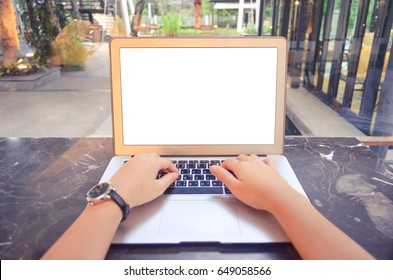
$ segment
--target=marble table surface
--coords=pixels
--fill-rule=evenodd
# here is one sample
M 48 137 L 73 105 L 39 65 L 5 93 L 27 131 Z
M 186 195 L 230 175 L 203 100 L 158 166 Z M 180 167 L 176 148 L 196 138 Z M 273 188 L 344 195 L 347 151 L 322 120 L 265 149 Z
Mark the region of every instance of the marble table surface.
M 112 155 L 112 138 L 0 138 L 0 259 L 38 259 L 74 220 L 85 206 L 85 194 L 90 187 L 98 182 Z M 360 244 L 378 259 L 393 259 L 393 170 L 355 138 L 317 138 L 287 137 L 285 143 L 285 154 L 304 188 L 312 204 L 325 216 Z M 107 259 L 298 259 L 299 255 L 290 243 L 282 244 L 256 244 L 234 245 L 203 244 L 161 245 L 112 245 L 107 255 Z

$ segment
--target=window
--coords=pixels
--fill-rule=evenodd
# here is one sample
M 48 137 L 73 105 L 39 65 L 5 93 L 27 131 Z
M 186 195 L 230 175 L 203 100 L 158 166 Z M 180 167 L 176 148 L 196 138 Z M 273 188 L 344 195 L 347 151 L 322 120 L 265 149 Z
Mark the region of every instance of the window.
M 340 116 L 354 127 L 346 136 L 384 136 L 383 146 L 378 153 L 382 158 L 389 157 L 393 130 L 392 99 L 392 67 L 391 48 L 393 39 L 391 14 L 393 10 L 391 1 L 369 0 L 362 1 L 318 0 L 309 1 L 279 0 L 256 1 L 252 0 L 175 0 L 167 1 L 151 0 L 142 2 L 121 0 L 43 1 L 9 0 L 0 15 L 0 28 L 14 29 L 14 37 L 2 37 L 0 91 L 1 98 L 0 113 L 1 118 L 0 137 L 17 136 L 70 136 L 81 137 L 93 135 L 111 136 L 110 82 L 109 75 L 108 41 L 115 36 L 254 36 L 285 36 L 289 43 L 288 65 L 288 107 L 297 101 L 296 108 L 309 113 L 308 118 L 321 118 L 319 128 L 323 127 L 324 119 L 318 114 L 311 114 L 311 104 L 302 104 L 299 95 L 307 96 L 312 92 L 313 102 Z M 287 123 L 287 134 L 304 134 L 300 124 L 290 115 L 294 108 L 288 108 Z M 339 123 L 335 126 L 325 128 L 326 135 L 320 130 L 316 130 L 316 136 L 344 136 Z M 165 70 L 158 60 L 147 75 L 154 76 Z M 201 61 L 211 73 L 219 70 L 210 68 L 210 61 Z M 207 76 L 201 75 L 195 82 L 202 85 Z M 29 74 L 34 72 L 35 77 L 42 75 L 32 83 Z M 12 48 L 11 41 L 15 47 L 19 39 L 20 49 Z M 15 19 L 9 20 L 9 14 L 15 14 Z

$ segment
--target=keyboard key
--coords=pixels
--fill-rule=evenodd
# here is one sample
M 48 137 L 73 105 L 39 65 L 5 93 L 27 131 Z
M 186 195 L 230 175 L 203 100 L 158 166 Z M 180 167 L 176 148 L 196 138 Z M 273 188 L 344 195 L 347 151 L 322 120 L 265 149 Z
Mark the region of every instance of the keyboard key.
M 188 186 L 191 187 L 198 187 L 199 186 L 199 182 L 197 181 L 188 181 Z
M 202 187 L 206 187 L 211 185 L 210 182 L 211 181 L 200 181 L 200 186 Z
M 192 169 L 192 172 L 190 173 L 195 174 L 202 174 L 202 171 L 199 169 Z
M 202 172 L 202 174 L 211 174 L 210 170 L 208 169 L 203 169 Z
M 176 187 L 183 187 L 184 185 L 184 188 L 187 184 L 187 182 L 185 181 L 176 181 Z
M 216 180 L 216 177 L 213 175 L 210 174 L 206 175 L 206 180 Z
M 188 174 L 184 175 L 182 175 L 182 180 L 193 180 L 193 176 Z
M 222 186 L 223 185 L 222 182 L 215 180 L 216 181 L 212 181 L 212 186 Z
M 197 180 L 202 181 L 200 180 L 205 180 L 205 175 L 196 174 L 198 175 L 194 175 L 194 180 Z

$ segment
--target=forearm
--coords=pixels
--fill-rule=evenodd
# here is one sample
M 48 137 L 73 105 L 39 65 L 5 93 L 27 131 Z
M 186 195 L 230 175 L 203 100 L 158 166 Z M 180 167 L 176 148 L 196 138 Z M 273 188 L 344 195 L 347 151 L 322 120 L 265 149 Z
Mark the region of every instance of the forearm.
M 109 196 L 112 198 L 96 205 L 87 207 L 77 219 L 50 249 L 44 254 L 43 259 L 103 259 L 106 255 L 109 247 L 116 231 L 123 217 L 122 201 L 115 197 Z M 136 155 L 119 169 L 111 179 L 111 183 L 116 187 L 116 191 L 125 202 L 131 207 L 138 206 L 153 200 L 161 195 L 169 185 L 175 181 L 178 176 L 178 171 L 171 160 L 162 158 L 155 152 Z M 105 193 L 109 188 L 108 184 L 94 186 L 89 192 L 89 198 L 93 201 L 102 200 L 101 195 Z M 157 173 L 161 170 L 168 171 L 164 176 L 157 180 Z
M 108 201 L 99 205 L 92 206 L 88 206 L 68 229 L 45 254 L 41 259 L 104 259 L 108 249 L 122 217 L 122 214 L 117 205 L 112 201 Z
M 281 203 L 281 205 L 275 209 L 273 213 L 283 227 L 295 248 L 297 249 L 302 258 L 307 259 L 372 259 L 373 257 L 366 251 L 332 223 L 324 217 L 301 195 L 294 191 L 290 191 L 285 203 Z

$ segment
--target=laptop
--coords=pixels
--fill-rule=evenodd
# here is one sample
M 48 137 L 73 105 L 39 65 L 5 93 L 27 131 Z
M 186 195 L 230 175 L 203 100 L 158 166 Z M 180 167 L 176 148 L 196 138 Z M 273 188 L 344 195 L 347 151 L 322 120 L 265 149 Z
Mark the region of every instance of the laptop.
M 129 218 L 119 226 L 112 243 L 129 244 L 153 244 L 199 242 L 238 243 L 258 243 L 289 242 L 288 238 L 280 225 L 270 213 L 254 209 L 237 200 L 222 183 L 209 173 L 210 164 L 218 164 L 229 157 L 235 157 L 240 154 L 255 154 L 276 159 L 279 171 L 295 190 L 307 196 L 287 160 L 283 155 L 285 127 L 285 99 L 287 52 L 286 39 L 276 37 L 186 38 L 155 37 L 151 38 L 115 38 L 110 43 L 111 80 L 113 125 L 114 155 L 100 181 L 108 181 L 116 171 L 120 167 L 135 154 L 143 152 L 155 152 L 172 160 L 181 172 L 180 178 L 170 187 L 164 195 L 149 203 L 132 209 Z

